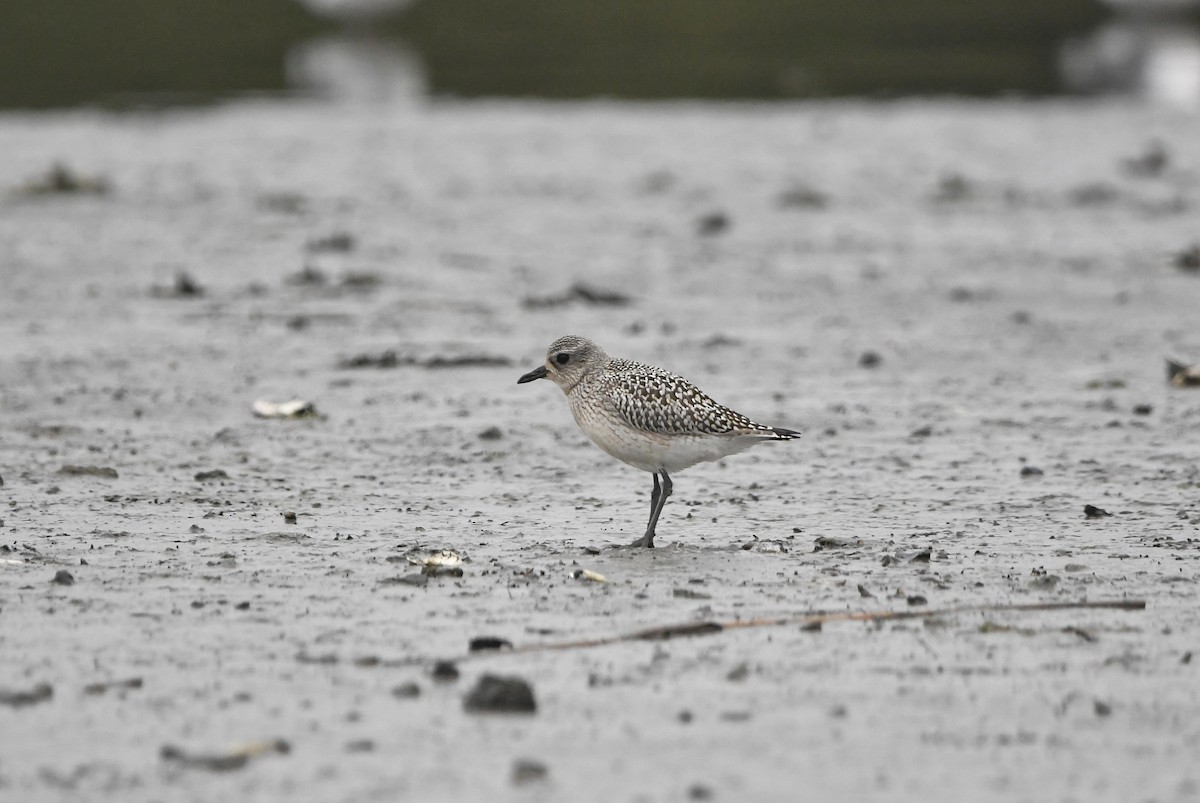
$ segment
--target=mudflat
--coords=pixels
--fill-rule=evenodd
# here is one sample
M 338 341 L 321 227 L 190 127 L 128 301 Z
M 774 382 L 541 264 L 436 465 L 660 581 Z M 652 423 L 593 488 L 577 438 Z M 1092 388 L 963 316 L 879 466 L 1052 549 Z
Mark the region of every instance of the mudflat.
M 1200 272 L 1188 255 L 1200 238 L 1200 144 L 1193 117 L 1119 102 L 941 101 L 788 104 L 438 103 L 385 107 L 253 102 L 178 112 L 0 115 L 0 797 L 15 800 L 633 800 L 1185 800 L 1200 797 L 1200 595 L 1200 389 L 1169 385 L 1163 359 L 1200 360 Z M 548 383 L 515 384 L 567 332 L 686 376 L 723 404 L 804 436 L 679 473 L 652 550 L 619 549 L 645 526 L 651 478 L 600 453 L 575 427 L 560 392 Z M 789 619 L 788 623 L 584 645 L 648 627 Z M 1144 600 L 1145 609 L 1012 610 L 1015 605 Z M 310 404 L 301 417 L 256 417 L 255 402 Z M 842 615 L 869 611 L 930 614 L 863 622 Z M 835 613 L 819 627 L 797 616 Z

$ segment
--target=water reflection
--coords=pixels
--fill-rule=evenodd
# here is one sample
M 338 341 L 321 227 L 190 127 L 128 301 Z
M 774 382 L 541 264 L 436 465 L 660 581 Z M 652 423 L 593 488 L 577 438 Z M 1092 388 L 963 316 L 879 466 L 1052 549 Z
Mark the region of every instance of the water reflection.
M 411 102 L 424 97 L 427 93 L 423 64 L 419 56 L 397 39 L 362 33 L 347 33 L 311 39 L 296 45 L 288 52 L 285 73 L 290 87 L 305 94 L 339 102 L 378 103 Z
M 1101 27 L 1087 37 L 1071 39 L 1064 43 L 1061 53 L 1061 63 L 1065 88 L 1073 92 L 1135 95 L 1152 102 L 1190 110 L 1200 109 L 1200 29 L 1190 23 L 1160 16 L 1130 15 Z

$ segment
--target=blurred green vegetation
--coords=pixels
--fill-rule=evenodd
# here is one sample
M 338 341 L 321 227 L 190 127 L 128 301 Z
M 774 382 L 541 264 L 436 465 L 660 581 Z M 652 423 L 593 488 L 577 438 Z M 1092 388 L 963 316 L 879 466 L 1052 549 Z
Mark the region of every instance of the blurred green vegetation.
M 1061 90 L 1056 54 L 1064 38 L 1094 28 L 1106 14 L 1094 0 L 605 0 L 419 0 L 380 24 L 376 32 L 397 34 L 423 61 L 431 93 L 461 96 L 773 98 L 851 95 L 1053 93 Z M 0 0 L 0 108 L 193 102 L 247 92 L 286 91 L 285 59 L 291 47 L 334 26 L 313 18 L 297 0 Z
M 398 28 L 423 56 L 432 91 L 466 96 L 493 95 L 563 97 L 606 95 L 625 97 L 774 98 L 803 96 L 935 93 L 987 95 L 1011 91 L 1035 94 L 1058 92 L 1057 48 L 1065 37 L 1091 29 L 1106 15 L 1094 0 L 673 0 L 420 0 L 398 22 Z
M 293 43 L 328 27 L 314 20 L 295 0 L 0 0 L 0 107 L 38 108 L 72 106 L 88 103 L 117 104 L 195 102 L 247 91 L 277 91 L 285 89 L 285 54 Z

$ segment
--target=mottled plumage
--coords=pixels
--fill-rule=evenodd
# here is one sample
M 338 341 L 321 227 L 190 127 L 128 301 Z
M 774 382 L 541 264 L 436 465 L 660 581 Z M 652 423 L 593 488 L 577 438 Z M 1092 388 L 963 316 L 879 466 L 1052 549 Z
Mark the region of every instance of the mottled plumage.
M 669 474 L 704 461 L 716 460 L 764 441 L 792 440 L 799 432 L 762 425 L 718 403 L 682 377 L 662 369 L 630 360 L 610 358 L 600 347 L 583 337 L 565 336 L 552 343 L 544 365 L 520 377 L 518 384 L 548 377 L 564 390 L 578 426 L 605 452 L 629 464 L 654 474 L 650 521 L 645 534 L 633 545 L 652 547 L 657 519 L 672 487 Z

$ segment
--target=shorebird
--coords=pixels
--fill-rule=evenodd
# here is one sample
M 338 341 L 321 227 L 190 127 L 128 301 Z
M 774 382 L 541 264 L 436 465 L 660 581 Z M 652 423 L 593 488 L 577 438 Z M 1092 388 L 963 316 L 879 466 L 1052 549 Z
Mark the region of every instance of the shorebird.
M 717 460 L 762 442 L 791 440 L 801 435 L 798 431 L 762 425 L 718 403 L 682 377 L 658 367 L 608 356 L 597 344 L 579 336 L 563 336 L 549 346 L 545 363 L 517 379 L 519 385 L 546 377 L 563 389 L 577 424 L 588 437 L 606 453 L 630 465 L 654 474 L 650 517 L 644 534 L 629 546 L 653 548 L 657 521 L 673 487 L 670 475 L 701 462 Z

